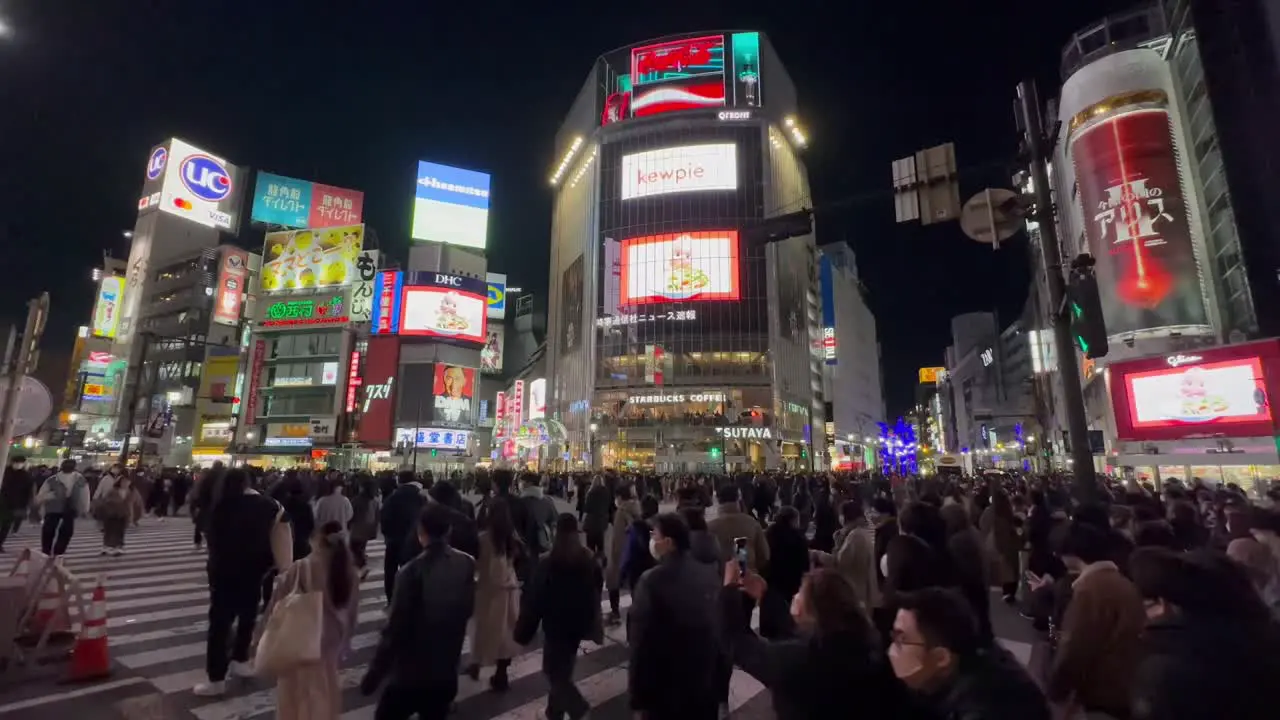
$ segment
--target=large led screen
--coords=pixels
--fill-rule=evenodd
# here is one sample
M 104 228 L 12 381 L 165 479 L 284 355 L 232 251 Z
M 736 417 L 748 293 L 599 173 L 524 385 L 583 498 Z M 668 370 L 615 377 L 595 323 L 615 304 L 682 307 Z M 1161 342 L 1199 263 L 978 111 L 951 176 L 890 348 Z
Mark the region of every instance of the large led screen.
M 737 300 L 740 296 L 738 233 L 734 231 L 699 231 L 622 239 L 621 254 L 621 304 L 625 306 L 678 301 Z
M 475 380 L 475 369 L 453 365 L 436 364 L 434 368 L 432 397 L 433 419 L 437 422 L 467 425 L 473 424 L 473 415 L 472 410 L 474 402 Z
M 294 291 L 344 287 L 357 280 L 357 262 L 363 247 L 364 225 L 353 225 L 344 227 L 310 230 L 296 230 L 266 233 L 260 283 L 262 292 L 266 294 Z
M 631 81 L 632 93 L 629 104 L 632 116 L 639 117 L 681 110 L 724 106 L 725 102 L 725 44 L 723 35 L 713 35 L 665 42 L 633 48 L 631 52 Z
M 411 237 L 415 240 L 436 242 L 483 250 L 486 246 L 490 188 L 490 176 L 485 173 L 421 161 L 418 165 Z
M 500 374 L 503 369 L 504 345 L 505 335 L 504 326 L 500 323 L 496 323 L 487 327 L 485 345 L 481 351 L 481 370 L 486 373 L 493 374 Z
M 1261 359 L 1255 357 L 1182 367 L 1175 367 L 1126 375 L 1124 379 L 1127 387 L 1132 428 L 1140 429 L 1174 427 L 1189 425 L 1212 427 L 1241 423 L 1267 422 L 1271 419 L 1271 411 L 1266 390 Z
M 178 139 L 172 139 L 166 150 L 161 146 L 152 151 L 152 159 L 148 166 L 148 188 L 163 173 L 159 197 L 153 200 L 161 211 L 176 215 L 208 227 L 232 230 L 236 227 L 239 196 L 238 183 L 240 172 L 237 167 L 220 158 Z M 147 196 L 147 205 L 152 205 L 152 197 Z M 139 211 L 146 208 L 140 200 Z
M 402 291 L 399 331 L 401 335 L 429 336 L 468 341 L 481 345 L 485 343 L 487 296 L 477 292 L 438 286 L 406 284 Z
M 736 190 L 738 178 L 736 158 L 736 145 L 732 143 L 717 143 L 666 148 L 623 156 L 621 196 L 624 200 L 675 193 L 722 190 Z
M 1079 130 L 1070 137 L 1069 152 L 1075 168 L 1088 245 L 1095 258 L 1106 327 L 1110 335 L 1169 327 L 1204 326 L 1209 325 L 1190 233 L 1187 202 L 1183 195 L 1168 111 L 1161 108 L 1144 108 L 1126 111 Z

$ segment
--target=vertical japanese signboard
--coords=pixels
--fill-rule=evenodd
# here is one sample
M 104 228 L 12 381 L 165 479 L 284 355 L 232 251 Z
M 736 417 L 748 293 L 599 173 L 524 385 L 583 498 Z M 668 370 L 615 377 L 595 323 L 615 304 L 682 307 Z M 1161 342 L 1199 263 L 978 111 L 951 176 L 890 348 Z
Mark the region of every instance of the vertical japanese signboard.
M 351 291 L 351 301 L 349 305 L 349 316 L 351 321 L 364 323 L 372 320 L 375 286 L 379 256 L 379 250 L 366 249 L 361 251 L 356 263 L 356 275 Z
M 258 393 L 266 355 L 266 340 L 258 339 L 254 343 L 250 361 L 250 372 L 247 391 L 244 406 L 245 410 L 244 421 L 245 425 L 253 425 L 257 417 L 258 401 Z
M 242 249 L 227 247 L 223 251 L 217 282 L 213 315 L 213 322 L 234 327 L 239 322 L 245 289 L 247 275 L 248 253 Z
M 1163 328 L 1208 327 L 1208 319 L 1190 229 L 1189 207 L 1182 189 L 1175 144 L 1164 92 L 1147 91 L 1102 101 L 1113 108 L 1111 115 L 1100 120 L 1088 109 L 1076 117 L 1087 117 L 1069 138 L 1069 155 L 1075 168 L 1088 245 L 1097 262 L 1096 268 L 1107 331 L 1111 335 Z

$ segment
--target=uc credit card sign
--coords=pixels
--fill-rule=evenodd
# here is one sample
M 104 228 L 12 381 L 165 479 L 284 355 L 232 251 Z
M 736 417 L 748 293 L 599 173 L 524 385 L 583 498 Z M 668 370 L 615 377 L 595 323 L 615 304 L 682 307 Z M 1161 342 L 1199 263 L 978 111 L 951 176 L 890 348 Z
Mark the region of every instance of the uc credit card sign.
M 415 200 L 411 236 L 415 240 L 437 242 L 484 250 L 487 240 L 487 225 L 490 197 L 490 175 L 480 172 L 420 161 L 415 182 Z

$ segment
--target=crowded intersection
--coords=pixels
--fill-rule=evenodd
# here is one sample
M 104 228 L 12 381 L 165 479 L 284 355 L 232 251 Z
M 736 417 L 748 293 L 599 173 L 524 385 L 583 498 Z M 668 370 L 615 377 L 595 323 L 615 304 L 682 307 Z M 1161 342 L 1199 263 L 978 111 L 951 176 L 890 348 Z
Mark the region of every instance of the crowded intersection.
M 0 718 L 141 718 L 235 720 L 263 717 L 424 718 L 790 718 L 795 717 L 1050 718 L 1050 707 L 1094 710 L 1108 717 L 1180 717 L 1168 702 L 1202 709 L 1209 700 L 1178 684 L 1165 662 L 1204 664 L 1182 635 L 1232 622 L 1240 627 L 1213 641 L 1237 654 L 1219 664 L 1214 677 L 1241 683 L 1275 669 L 1275 515 L 1234 490 L 1167 487 L 1162 497 L 1139 485 L 1108 482 L 1099 502 L 1073 500 L 1069 479 L 1006 475 L 951 480 L 842 474 L 703 476 L 480 474 L 435 481 L 427 474 L 264 473 L 216 468 L 191 476 L 170 473 L 161 482 L 116 467 L 100 474 L 12 466 L 7 487 L 40 484 L 4 548 L 15 575 L 29 574 L 45 552 L 83 587 L 104 588 L 108 666 L 69 685 L 58 669 L 11 667 L 0 691 Z M 306 591 L 321 584 L 324 611 L 314 658 L 286 637 Z M 116 534 L 112 492 L 126 500 L 126 529 Z M 88 643 L 83 627 L 68 661 L 74 670 Z M 1062 641 L 1074 632 L 1096 637 L 1092 648 Z M 1100 602 L 1107 614 L 1085 616 L 1079 604 Z M 1177 609 L 1177 621 L 1150 612 L 1158 604 Z M 1082 579 L 1093 577 L 1110 598 L 1097 598 Z M 1106 665 L 1107 676 L 1082 670 L 1080 663 Z M 86 624 L 72 606 L 71 625 Z M 1248 718 L 1247 703 L 1229 717 Z M 48 489 L 68 481 L 70 494 Z

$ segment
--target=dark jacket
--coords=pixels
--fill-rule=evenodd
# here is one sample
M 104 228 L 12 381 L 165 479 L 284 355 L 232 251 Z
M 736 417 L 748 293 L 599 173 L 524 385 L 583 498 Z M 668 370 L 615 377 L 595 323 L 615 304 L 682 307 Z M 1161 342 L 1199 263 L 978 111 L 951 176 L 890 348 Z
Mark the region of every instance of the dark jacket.
M 592 487 L 586 491 L 584 509 L 585 515 L 583 527 L 584 532 L 592 533 L 596 532 L 603 533 L 608 526 L 611 518 L 612 494 L 607 487 L 601 485 Z
M 1230 718 L 1234 720 L 1259 720 L 1276 717 L 1275 704 L 1264 698 L 1266 688 L 1280 676 L 1280 636 L 1274 623 L 1260 626 L 1233 618 L 1213 619 L 1170 618 L 1149 622 L 1144 632 L 1143 653 L 1134 683 L 1132 708 L 1134 720 L 1188 720 L 1206 718 Z
M 0 504 L 12 511 L 19 511 L 25 509 L 31 502 L 34 492 L 34 482 L 29 471 L 24 468 L 16 469 L 11 466 L 4 469 L 3 481 L 0 485 Z
M 764 574 L 770 592 L 775 592 L 789 601 L 799 590 L 804 575 L 809 569 L 809 549 L 807 540 L 800 530 L 781 523 L 773 523 L 766 532 L 769 548 L 770 562 Z
M 426 501 L 421 485 L 415 482 L 399 485 L 385 501 L 382 508 L 380 521 L 381 529 L 388 548 L 399 550 L 403 545 L 407 536 L 415 532 L 420 514 Z
M 222 498 L 218 506 L 209 510 L 207 537 L 208 553 L 207 565 L 210 584 L 246 588 L 259 585 L 275 564 L 271 547 L 271 533 L 281 509 L 276 501 L 255 492 Z
M 411 688 L 433 687 L 456 679 L 468 622 L 473 612 L 475 596 L 475 559 L 443 543 L 431 547 L 399 569 L 389 615 L 363 686 L 374 687 L 386 678 L 392 686 Z
M 721 553 L 718 541 L 709 531 L 690 531 L 690 555 L 695 561 L 712 566 L 715 570 L 717 579 L 722 576 L 723 568 L 721 562 Z
M 715 667 L 720 657 L 720 628 L 717 598 L 721 583 L 718 578 L 686 553 L 672 553 L 643 575 L 633 592 L 633 603 L 628 618 L 628 638 L 631 651 L 629 670 L 630 705 L 633 711 L 645 711 L 652 718 L 678 718 L 709 707 L 714 714 L 719 694 L 714 673 L 707 670 Z
M 732 656 L 735 665 L 751 675 L 771 691 L 775 716 L 780 720 L 839 718 L 915 718 L 904 710 L 905 691 L 895 677 L 883 653 L 852 633 L 835 633 L 821 638 L 797 636 L 786 602 L 778 595 L 767 595 L 760 609 L 762 625 L 767 614 L 771 623 L 786 629 L 787 639 L 768 642 L 755 635 L 744 622 L 742 593 L 734 588 L 721 588 L 719 597 L 720 615 L 724 628 L 726 649 Z M 852 714 L 848 704 L 834 699 L 845 698 L 857 702 L 857 712 Z
M 291 529 L 293 542 L 293 559 L 301 559 L 310 554 L 310 539 L 315 530 L 315 519 L 312 506 L 304 497 L 297 495 L 291 495 L 284 498 L 282 502 Z
M 603 639 L 596 633 L 600 628 L 600 589 L 603 583 L 603 574 L 592 553 L 584 548 L 576 548 L 569 558 L 558 558 L 551 554 L 539 561 L 533 572 L 531 580 L 523 589 L 519 619 L 515 627 L 514 638 L 521 645 L 531 644 L 540 624 L 548 643 L 576 647 L 583 639 L 594 638 Z
M 962 660 L 959 670 L 950 682 L 927 696 L 926 703 L 936 717 L 947 720 L 1048 720 L 1052 717 L 1049 706 L 1042 692 L 1027 672 L 1009 652 L 998 646 L 992 646 L 975 657 Z
M 479 533 L 476 522 L 467 516 L 464 511 L 456 507 L 445 505 L 449 515 L 450 529 L 449 542 L 451 547 L 474 558 L 479 558 Z M 401 559 L 404 563 L 417 556 L 422 550 L 416 529 L 407 533 L 401 546 Z

